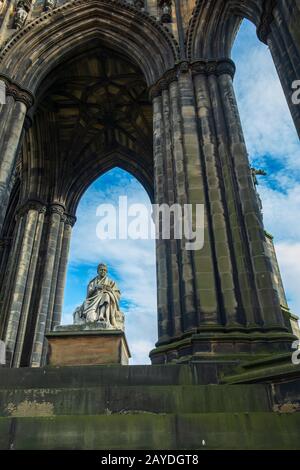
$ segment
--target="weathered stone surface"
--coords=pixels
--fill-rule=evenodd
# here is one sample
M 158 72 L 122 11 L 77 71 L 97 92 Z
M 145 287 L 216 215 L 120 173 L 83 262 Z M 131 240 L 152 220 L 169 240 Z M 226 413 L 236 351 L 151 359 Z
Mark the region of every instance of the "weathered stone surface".
M 61 366 L 117 364 L 128 365 L 130 354 L 125 335 L 123 331 L 113 330 L 101 330 L 97 329 L 83 330 L 74 326 L 72 329 L 50 333 L 46 336 L 48 343 L 48 364 L 54 367 Z
M 0 449 L 9 449 L 151 449 L 299 449 L 299 414 L 296 410 L 299 379 L 284 383 L 273 378 L 268 384 L 212 385 L 198 385 L 197 371 L 202 372 L 198 365 L 167 365 L 163 366 L 116 366 L 72 367 L 36 369 L 5 369 L 0 377 Z

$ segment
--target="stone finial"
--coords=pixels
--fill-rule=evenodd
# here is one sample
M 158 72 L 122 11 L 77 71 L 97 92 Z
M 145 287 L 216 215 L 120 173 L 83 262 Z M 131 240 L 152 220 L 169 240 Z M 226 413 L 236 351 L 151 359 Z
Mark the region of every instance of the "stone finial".
M 14 22 L 14 26 L 16 29 L 20 29 L 25 25 L 31 6 L 31 0 L 19 0 L 17 3 L 16 9 Z
M 169 0 L 164 0 L 160 1 L 161 18 L 161 22 L 164 23 L 171 23 L 172 21 L 172 8 L 171 1 Z
M 56 0 L 45 0 L 44 5 L 44 11 L 49 11 L 55 8 L 56 4 Z

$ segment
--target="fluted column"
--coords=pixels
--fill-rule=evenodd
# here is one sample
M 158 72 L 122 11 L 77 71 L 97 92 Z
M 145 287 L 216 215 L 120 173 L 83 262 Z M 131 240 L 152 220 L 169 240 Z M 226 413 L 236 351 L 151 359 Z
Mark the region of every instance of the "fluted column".
M 12 239 L 2 238 L 4 239 L 0 239 L 0 287 L 3 286 L 5 279 L 6 267 L 8 262 L 10 250 L 12 243 Z M 5 324 L 4 305 L 3 307 L 4 301 L 4 293 L 1 287 L 0 292 L 0 339 L 4 338 L 3 337 L 3 333 Z
M 239 304 L 239 292 L 235 285 L 234 272 L 236 264 L 231 254 L 233 244 L 228 225 L 229 213 L 227 203 L 231 202 L 231 207 L 234 211 L 234 200 L 231 188 L 232 188 L 229 161 L 219 145 L 222 133 L 215 122 L 214 111 L 218 109 L 219 102 L 214 95 L 215 84 L 215 76 L 207 76 L 205 72 L 205 64 L 201 74 L 201 63 L 198 67 L 194 66 L 194 79 L 200 134 L 203 163 L 207 177 L 208 195 L 208 202 L 212 229 L 211 234 L 214 243 L 216 264 L 218 275 L 219 299 L 221 303 L 221 322 L 227 325 L 244 324 Z M 248 291 L 251 286 L 244 286 Z
M 53 308 L 53 314 L 52 319 L 51 330 L 52 330 L 61 323 L 62 312 L 64 297 L 64 293 L 66 280 L 67 268 L 70 246 L 71 239 L 72 233 L 72 229 L 76 221 L 75 217 L 70 215 L 66 215 L 64 222 L 64 228 L 62 241 L 59 260 L 59 266 L 57 276 L 57 282 L 55 292 L 55 296 Z
M 202 204 L 204 207 L 204 245 L 202 249 L 191 252 L 197 313 L 195 327 L 206 324 L 211 324 L 215 325 L 219 323 L 219 310 L 214 261 L 214 256 L 212 247 L 211 228 L 209 221 L 209 209 L 206 177 L 201 152 L 198 131 L 197 113 L 192 76 L 189 70 L 185 70 L 182 66 L 178 79 L 180 109 L 182 118 L 182 134 L 185 165 L 187 196 L 187 202 L 193 205 L 194 211 L 197 204 Z
M 237 190 L 236 202 L 241 206 L 241 217 L 239 221 L 240 229 L 245 231 L 246 239 L 243 240 L 243 246 L 248 248 L 251 261 L 251 265 L 254 277 L 254 283 L 257 295 L 259 306 L 260 319 L 264 326 L 283 326 L 283 322 L 278 293 L 273 281 L 271 260 L 270 262 L 262 218 L 250 172 L 248 156 L 240 120 L 232 82 L 232 77 L 227 73 L 222 73 L 218 78 L 220 93 L 225 120 L 228 131 L 228 147 L 232 159 L 233 165 L 234 176 L 236 180 Z
M 161 239 L 161 230 L 156 244 L 157 260 L 158 291 L 158 319 L 159 341 L 162 342 L 168 341 L 173 334 L 173 326 L 172 313 L 174 310 L 172 303 L 170 309 L 170 302 L 172 302 L 172 281 L 169 276 L 173 274 L 170 270 L 170 253 L 168 240 Z M 154 125 L 154 162 L 155 184 L 155 203 L 160 205 L 166 203 L 166 177 L 165 170 L 166 162 L 164 161 L 165 149 L 165 134 L 163 112 L 163 104 L 162 95 L 154 97 L 153 101 Z
M 7 274 L 10 278 L 9 289 L 7 296 L 6 306 L 3 308 L 8 311 L 6 315 L 7 321 L 5 336 L 5 340 L 7 348 L 9 364 L 16 367 L 19 366 L 28 315 L 29 303 L 30 301 L 41 235 L 44 213 L 44 207 L 40 202 L 31 201 L 20 209 L 18 225 L 12 255 L 10 272 Z
M 1 231 L 10 195 L 9 191 L 10 183 L 13 173 L 20 146 L 22 134 L 26 113 L 33 103 L 33 98 L 31 94 L 25 90 L 23 90 L 17 85 L 13 83 L 6 77 L 0 75 L 0 79 L 6 83 L 6 104 L 1 105 L 0 116 L 0 233 Z
M 205 209 L 205 220 L 204 224 L 205 242 L 203 250 L 187 251 L 185 239 L 174 239 L 174 224 L 171 218 L 171 240 L 158 239 L 157 244 L 158 310 L 159 335 L 158 348 L 182 337 L 188 333 L 195 333 L 200 325 L 218 325 L 219 315 L 215 273 L 206 201 L 207 197 L 197 129 L 197 121 L 192 78 L 190 72 L 183 69 L 177 69 L 168 73 L 153 91 L 155 95 L 153 101 L 154 123 L 154 149 L 155 203 L 166 204 L 171 207 L 174 203 L 179 204 L 182 211 L 187 203 L 193 207 L 194 229 L 196 204 L 203 204 Z M 176 359 L 176 350 L 167 352 L 167 360 Z
M 57 256 L 58 253 L 61 233 L 61 219 L 64 214 L 64 207 L 54 204 L 49 209 L 49 222 L 45 254 L 45 262 L 41 281 L 41 290 L 38 304 L 32 351 L 30 361 L 30 366 L 35 367 L 41 366 L 43 357 L 45 334 L 51 323 L 51 319 L 49 319 L 49 311 L 51 300 L 53 282 L 55 282 L 55 272 Z
M 47 312 L 45 335 L 51 331 L 52 331 L 55 326 L 60 324 L 61 319 L 65 284 L 69 251 L 72 231 L 72 228 L 76 220 L 73 216 L 62 213 L 62 209 L 58 208 L 61 217 L 60 226 L 57 235 L 57 242 L 55 252 L 55 258 L 53 268 L 51 284 L 50 294 Z M 44 337 L 43 352 L 41 361 L 41 365 L 45 364 L 48 350 L 48 342 Z
M 189 64 L 184 62 L 165 74 L 152 90 L 154 119 L 154 154 L 155 200 L 158 204 L 203 205 L 205 210 L 204 225 L 204 246 L 201 250 L 187 251 L 183 240 L 157 240 L 158 311 L 159 339 L 156 348 L 150 354 L 153 363 L 206 358 L 212 360 L 220 353 L 224 362 L 227 354 L 242 357 L 258 351 L 287 351 L 292 338 L 285 326 L 264 230 L 262 217 L 253 181 L 232 83 L 235 67 L 232 61 L 225 59 L 215 60 L 200 60 Z

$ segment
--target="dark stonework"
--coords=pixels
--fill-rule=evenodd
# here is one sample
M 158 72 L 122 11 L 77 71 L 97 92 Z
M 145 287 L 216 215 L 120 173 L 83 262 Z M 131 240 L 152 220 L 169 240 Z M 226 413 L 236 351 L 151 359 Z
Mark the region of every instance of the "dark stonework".
M 275 253 L 264 228 L 258 198 L 254 187 L 233 87 L 235 66 L 229 58 L 231 46 L 242 17 L 247 17 L 256 25 L 260 38 L 269 44 L 296 126 L 300 130 L 299 107 L 291 105 L 291 83 L 300 76 L 299 65 L 300 37 L 296 26 L 300 16 L 299 5 L 288 10 L 282 1 L 189 1 L 184 6 L 175 1 L 168 12 L 166 2 L 138 2 L 115 0 L 74 0 L 70 2 L 28 4 L 26 17 L 19 15 L 18 29 L 7 8 L 3 14 L 0 77 L 6 84 L 6 104 L 0 108 L 0 268 L 0 334 L 7 347 L 7 367 L 40 367 L 46 363 L 47 349 L 46 337 L 60 324 L 69 248 L 78 203 L 85 190 L 94 179 L 117 165 L 137 176 L 155 203 L 205 204 L 205 245 L 201 251 L 187 252 L 183 243 L 173 240 L 158 240 L 157 245 L 158 341 L 150 356 L 154 364 L 198 361 L 228 365 L 277 356 L 289 352 L 297 331 L 294 316 L 288 312 Z M 168 13 L 168 23 L 161 20 Z

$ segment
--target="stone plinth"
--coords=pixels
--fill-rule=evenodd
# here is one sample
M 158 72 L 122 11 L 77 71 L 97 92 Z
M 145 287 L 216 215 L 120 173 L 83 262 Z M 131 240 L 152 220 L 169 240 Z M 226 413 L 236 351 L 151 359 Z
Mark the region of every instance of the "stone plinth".
M 72 326 L 64 326 L 58 327 L 55 331 L 50 333 L 46 336 L 48 341 L 48 354 L 47 361 L 50 366 L 101 365 L 115 364 L 128 365 L 131 356 L 124 332 L 120 330 L 106 329 L 101 329 L 87 325 L 74 325 Z

